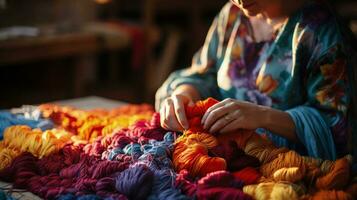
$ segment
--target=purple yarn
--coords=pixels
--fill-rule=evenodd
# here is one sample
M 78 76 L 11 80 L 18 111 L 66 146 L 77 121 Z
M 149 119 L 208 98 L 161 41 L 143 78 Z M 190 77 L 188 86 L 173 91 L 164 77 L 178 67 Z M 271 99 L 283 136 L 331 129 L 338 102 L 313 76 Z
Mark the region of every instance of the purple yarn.
M 172 170 L 158 170 L 154 171 L 155 176 L 151 195 L 148 198 L 148 200 L 186 200 L 190 199 L 190 198 L 183 194 L 182 194 L 180 190 L 176 189 L 175 184 L 175 178 L 176 180 L 175 172 Z
M 146 199 L 151 192 L 153 184 L 154 177 L 154 173 L 147 167 L 144 165 L 137 165 L 137 166 L 130 168 L 129 168 L 122 172 L 118 174 L 118 175 L 115 179 L 116 182 L 115 187 L 120 193 L 124 194 L 130 199 L 136 199 L 140 200 L 142 199 Z

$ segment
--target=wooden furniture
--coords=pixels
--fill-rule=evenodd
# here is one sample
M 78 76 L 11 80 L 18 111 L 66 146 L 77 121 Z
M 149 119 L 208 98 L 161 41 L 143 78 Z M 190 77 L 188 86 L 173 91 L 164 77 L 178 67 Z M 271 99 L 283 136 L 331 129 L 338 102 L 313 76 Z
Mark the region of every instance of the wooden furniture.
M 95 76 L 95 66 L 90 66 L 92 62 L 88 62 L 88 59 L 95 59 L 95 54 L 102 51 L 106 51 L 109 52 L 129 47 L 130 43 L 130 38 L 127 33 L 104 23 L 97 22 L 84 25 L 78 30 L 66 33 L 58 33 L 47 35 L 41 35 L 34 37 L 19 38 L 0 41 L 0 67 L 19 64 L 24 64 L 35 61 L 44 60 L 51 60 L 65 58 L 73 58 L 74 73 L 74 96 L 81 96 L 83 93 L 84 87 L 87 81 Z M 114 63 L 111 67 L 112 74 L 116 75 L 117 67 Z

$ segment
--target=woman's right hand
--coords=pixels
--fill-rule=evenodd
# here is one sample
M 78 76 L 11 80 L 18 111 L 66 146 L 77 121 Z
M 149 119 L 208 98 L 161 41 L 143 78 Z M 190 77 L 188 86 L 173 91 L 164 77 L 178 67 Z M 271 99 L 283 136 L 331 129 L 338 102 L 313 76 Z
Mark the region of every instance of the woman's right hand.
M 177 131 L 182 131 L 188 129 L 189 127 L 188 121 L 185 112 L 185 106 L 190 106 L 194 105 L 193 101 L 189 96 L 181 94 L 173 94 L 173 95 L 167 98 L 162 102 L 160 110 L 160 118 L 161 126 L 166 129 L 168 130 Z

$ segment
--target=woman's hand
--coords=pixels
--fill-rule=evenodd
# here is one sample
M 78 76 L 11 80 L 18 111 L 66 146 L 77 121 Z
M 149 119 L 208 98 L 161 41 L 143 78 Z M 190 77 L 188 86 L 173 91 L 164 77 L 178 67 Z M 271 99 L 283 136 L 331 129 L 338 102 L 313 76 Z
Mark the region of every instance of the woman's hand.
M 192 106 L 194 104 L 193 103 L 192 99 L 185 95 L 179 94 L 175 94 L 165 99 L 160 109 L 160 116 L 161 126 L 166 129 L 169 130 L 177 131 L 181 131 L 189 128 L 189 127 L 185 112 L 185 106 L 188 105 Z
M 220 132 L 221 133 L 226 133 L 240 129 L 254 130 L 265 126 L 266 115 L 265 114 L 268 108 L 251 103 L 234 99 L 229 98 L 222 101 L 216 104 L 207 110 L 202 119 L 202 123 L 205 129 L 212 133 Z

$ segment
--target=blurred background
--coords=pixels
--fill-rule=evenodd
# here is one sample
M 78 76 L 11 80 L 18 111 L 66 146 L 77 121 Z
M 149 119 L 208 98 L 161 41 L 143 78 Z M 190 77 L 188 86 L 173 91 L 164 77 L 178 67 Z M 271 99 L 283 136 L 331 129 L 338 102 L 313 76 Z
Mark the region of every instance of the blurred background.
M 25 104 L 35 104 L 94 95 L 134 103 L 154 103 L 154 93 L 171 71 L 190 66 L 192 56 L 201 46 L 211 22 L 217 13 L 227 1 L 219 0 L 91 0 L 0 0 L 0 109 L 15 107 Z M 357 0 L 336 0 L 331 2 L 347 24 L 357 35 Z

